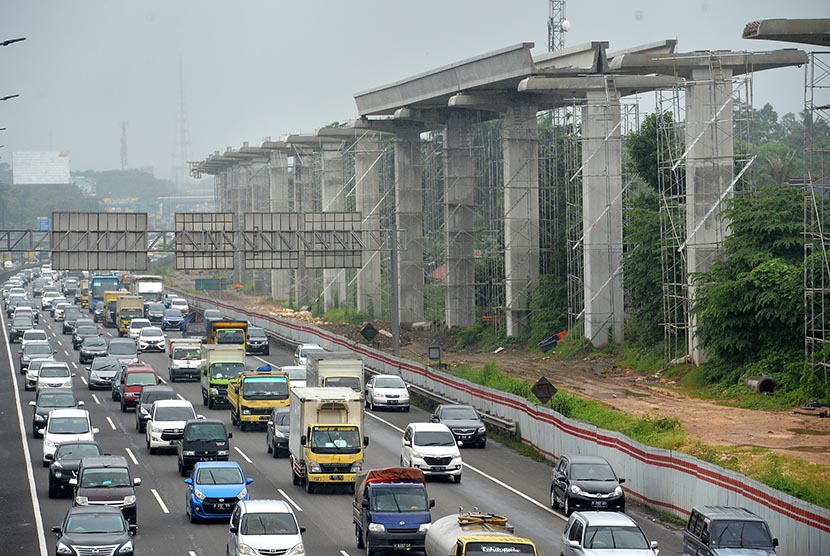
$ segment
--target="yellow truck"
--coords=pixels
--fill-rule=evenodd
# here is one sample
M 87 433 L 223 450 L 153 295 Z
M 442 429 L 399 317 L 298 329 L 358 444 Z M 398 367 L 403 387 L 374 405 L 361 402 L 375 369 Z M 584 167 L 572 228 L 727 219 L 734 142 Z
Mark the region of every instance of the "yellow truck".
M 117 327 L 117 319 L 116 304 L 118 297 L 130 294 L 126 291 L 105 291 L 103 295 L 103 301 L 104 307 L 103 320 L 105 327 Z
M 455 513 L 434 521 L 427 531 L 425 542 L 425 556 L 479 556 L 483 554 L 509 554 L 513 556 L 537 556 L 537 550 L 533 541 L 527 538 L 519 537 L 514 534 L 514 527 L 509 523 L 507 518 L 501 515 L 478 512 Z
M 90 301 L 89 298 L 89 279 L 81 279 L 80 282 L 80 303 L 83 308 L 89 308 Z
M 243 321 L 224 319 L 206 319 L 206 343 L 212 344 L 241 345 L 247 348 L 247 337 L 248 323 Z
M 135 318 L 144 318 L 144 300 L 141 296 L 127 295 L 122 295 L 117 297 L 116 302 L 116 318 L 119 336 L 124 336 L 128 334 L 131 321 Z
M 239 426 L 242 431 L 246 431 L 249 427 L 259 424 L 265 425 L 269 420 L 272 410 L 278 407 L 287 407 L 289 403 L 289 393 L 290 389 L 288 373 L 272 369 L 271 365 L 266 365 L 254 371 L 245 371 L 229 381 L 227 387 L 227 398 L 230 405 L 231 423 L 235 426 Z

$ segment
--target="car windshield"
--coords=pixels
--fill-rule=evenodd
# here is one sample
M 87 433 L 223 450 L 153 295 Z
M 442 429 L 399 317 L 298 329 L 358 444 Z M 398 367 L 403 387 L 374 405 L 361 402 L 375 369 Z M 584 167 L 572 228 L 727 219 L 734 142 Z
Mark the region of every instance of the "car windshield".
M 105 358 L 96 358 L 91 366 L 91 370 L 96 371 L 110 371 L 117 372 L 120 368 L 120 364 L 117 360 L 113 359 Z
M 49 432 L 53 434 L 83 434 L 89 432 L 89 423 L 86 417 L 53 417 L 48 422 Z
M 47 340 L 47 336 L 45 331 L 39 330 L 31 330 L 24 333 L 23 339 L 27 341 L 38 340 Z
M 141 398 L 141 403 L 150 404 L 156 401 L 161 400 L 168 400 L 175 399 L 175 392 L 166 389 L 160 390 L 152 389 L 148 391 L 146 389 L 142 391 Z
M 33 325 L 32 319 L 27 316 L 18 316 L 13 319 L 12 323 L 12 327 L 16 327 L 31 326 Z
M 39 407 L 58 408 L 66 408 L 73 407 L 77 404 L 73 394 L 67 393 L 55 393 L 43 392 L 38 398 L 37 403 Z
M 360 379 L 355 377 L 330 377 L 325 380 L 325 387 L 343 387 L 350 388 L 356 391 L 360 391 Z
M 133 319 L 130 324 L 130 328 L 133 329 L 140 329 L 147 327 L 151 326 L 150 325 L 149 321 L 144 321 L 136 319 Z
M 141 331 L 141 337 L 143 338 L 154 337 L 158 338 L 164 336 L 161 330 L 157 328 L 147 328 Z
M 289 426 L 290 422 L 290 413 L 287 411 L 276 412 L 276 414 L 274 417 L 274 421 L 275 425 L 282 426 Z
M 216 363 L 210 366 L 210 377 L 213 379 L 230 379 L 235 377 L 240 373 L 244 371 L 245 367 L 244 363 L 238 362 L 236 363 Z
M 156 374 L 149 372 L 131 372 L 127 375 L 126 382 L 126 386 L 148 385 L 152 385 L 156 384 Z
M 24 350 L 24 355 L 30 356 L 40 354 L 52 354 L 52 349 L 50 345 L 46 344 L 27 344 Z
M 63 530 L 64 534 L 68 533 L 75 534 L 93 534 L 116 533 L 125 533 L 127 530 L 126 522 L 122 516 L 115 514 L 80 514 L 71 516 L 67 521 Z
M 427 501 L 423 488 L 412 487 L 396 488 L 382 488 L 375 488 L 375 495 L 373 501 L 373 510 L 381 512 L 423 512 L 428 511 Z
M 71 321 L 76 320 L 82 316 L 81 310 L 77 309 L 65 309 L 65 321 Z
M 248 331 L 248 335 L 250 338 L 259 339 L 266 339 L 267 337 L 263 329 L 250 328 Z
M 132 342 L 110 342 L 109 347 L 109 353 L 113 355 L 136 355 L 136 345 Z
M 182 314 L 181 310 L 177 309 L 166 309 L 164 312 L 164 317 L 178 318 L 182 318 Z
M 77 327 L 76 331 L 76 335 L 80 336 L 84 336 L 97 335 L 98 333 L 98 327 L 94 326 L 85 325 Z
M 184 438 L 187 441 L 204 441 L 223 442 L 227 439 L 227 435 L 223 426 L 218 423 L 199 423 L 187 428 Z
M 107 343 L 105 339 L 98 337 L 90 337 L 85 339 L 82 345 L 86 348 L 93 347 L 106 347 Z
M 195 413 L 192 407 L 157 407 L 154 417 L 154 420 L 159 421 L 186 421 L 195 418 Z
M 283 378 L 264 378 L 254 377 L 245 379 L 242 386 L 243 394 L 245 398 L 250 400 L 281 399 L 287 399 L 289 392 L 288 381 Z
M 179 360 L 200 360 L 200 350 L 197 348 L 174 348 L 173 353 L 173 358 Z
M 132 486 L 129 475 L 128 469 L 121 467 L 102 467 L 100 468 L 88 468 L 83 470 L 79 486 L 83 488 L 106 488 L 127 487 Z
M 399 377 L 380 377 L 375 380 L 374 385 L 377 388 L 404 388 L 405 386 L 403 380 Z
M 642 532 L 638 527 L 628 526 L 606 526 L 592 527 L 588 526 L 586 530 L 584 538 L 584 548 L 603 549 L 649 549 L 649 544 Z
M 281 370 L 287 373 L 291 381 L 298 380 L 305 381 L 307 377 L 307 373 L 306 368 L 302 367 L 283 367 Z
M 67 367 L 59 366 L 50 366 L 46 365 L 42 366 L 39 372 L 39 376 L 45 378 L 61 378 L 70 377 L 71 374 L 69 369 Z
M 762 522 L 754 521 L 715 521 L 712 529 L 711 544 L 718 547 L 741 548 L 751 547 L 756 548 L 772 548 L 772 542 L 767 528 Z
M 152 303 L 148 305 L 148 312 L 159 312 L 164 310 L 164 305 L 160 303 Z
M 336 427 L 321 426 L 319 427 L 313 427 L 312 431 L 310 444 L 313 452 L 320 453 L 337 453 L 335 452 L 355 453 L 359 452 L 361 448 L 358 430 L 353 427 Z
M 299 532 L 296 521 L 292 514 L 286 513 L 248 513 L 243 516 L 240 527 L 240 534 L 247 535 L 295 535 Z
M 510 554 L 513 556 L 535 556 L 536 554 L 533 545 L 524 543 L 515 543 L 491 541 L 485 542 L 468 542 L 465 551 L 465 556 L 489 556 L 493 554 Z
M 455 446 L 456 442 L 451 432 L 447 431 L 416 431 L 414 435 L 413 445 L 418 446 Z
M 322 353 L 325 351 L 320 347 L 305 347 L 307 348 L 302 348 L 299 353 L 299 357 L 307 357 L 309 353 Z
M 451 407 L 449 408 L 444 408 L 441 413 L 441 420 L 478 420 L 478 417 L 474 409 L 470 407 Z
M 62 443 L 57 447 L 54 460 L 69 459 L 80 459 L 86 456 L 92 456 L 101 455 L 99 447 L 94 444 L 84 444 Z
M 570 479 L 580 481 L 615 481 L 617 480 L 610 466 L 604 463 L 572 463 L 570 467 Z
M 216 485 L 243 484 L 244 480 L 241 471 L 237 468 L 228 467 L 230 468 L 214 468 L 200 469 L 195 480 L 197 484 Z

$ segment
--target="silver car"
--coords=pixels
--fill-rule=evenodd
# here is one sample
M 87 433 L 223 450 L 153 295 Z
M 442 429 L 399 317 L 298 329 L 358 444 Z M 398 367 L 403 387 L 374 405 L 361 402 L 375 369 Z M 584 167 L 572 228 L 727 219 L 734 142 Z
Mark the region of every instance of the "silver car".
M 640 527 L 627 514 L 616 512 L 601 512 L 588 511 L 584 512 L 574 512 L 570 517 L 563 534 L 561 542 L 563 556 L 655 556 L 659 553 L 657 540 L 649 542 Z

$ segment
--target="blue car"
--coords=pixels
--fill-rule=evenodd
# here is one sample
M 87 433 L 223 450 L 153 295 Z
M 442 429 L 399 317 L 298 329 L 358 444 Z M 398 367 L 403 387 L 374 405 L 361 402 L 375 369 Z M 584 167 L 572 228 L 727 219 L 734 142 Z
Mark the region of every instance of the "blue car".
M 186 512 L 192 524 L 201 519 L 229 519 L 238 502 L 251 499 L 247 487 L 253 482 L 253 478 L 246 478 L 241 467 L 237 462 L 229 461 L 202 461 L 196 463 L 189 478 L 185 479 L 184 483 L 188 485 L 186 496 Z
M 183 315 L 180 309 L 165 309 L 162 318 L 161 329 L 166 330 L 170 328 L 182 329 Z

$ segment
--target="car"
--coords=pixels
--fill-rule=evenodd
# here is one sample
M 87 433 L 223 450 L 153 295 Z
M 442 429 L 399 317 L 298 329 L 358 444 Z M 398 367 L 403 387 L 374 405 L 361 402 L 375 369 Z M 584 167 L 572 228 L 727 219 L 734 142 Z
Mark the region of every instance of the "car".
M 270 347 L 269 340 L 263 328 L 253 327 L 249 327 L 246 349 L 246 354 L 252 355 L 253 354 L 270 355 Z
M 179 297 L 175 297 L 170 300 L 169 308 L 174 309 L 179 309 L 183 315 L 187 315 L 189 311 L 189 306 L 187 300 L 183 298 Z
M 72 337 L 72 341 L 73 349 L 79 350 L 84 339 L 88 337 L 100 337 L 101 335 L 100 330 L 97 325 L 91 324 L 82 324 L 84 325 L 77 326 L 74 331 Z
M 480 448 L 484 448 L 487 442 L 486 427 L 472 406 L 459 404 L 440 404 L 435 409 L 431 417 L 431 422 L 439 422 L 447 425 L 453 433 L 456 439 L 462 446 L 471 445 Z
M 232 433 L 228 431 L 223 421 L 215 419 L 198 419 L 187 422 L 182 433 L 163 433 L 162 440 L 177 440 L 177 460 L 178 470 L 181 476 L 186 476 L 198 461 L 228 461 Z
M 321 352 L 326 351 L 320 346 L 316 344 L 300 344 L 296 349 L 294 354 L 295 364 L 301 366 L 306 366 L 306 359 L 308 351 Z
M 120 377 L 121 384 L 120 389 L 120 408 L 122 412 L 126 412 L 129 408 L 135 408 L 141 392 L 142 388 L 149 385 L 157 385 L 159 382 L 158 377 L 152 367 L 141 363 L 135 364 L 128 364 Z
M 93 358 L 90 366 L 86 367 L 87 373 L 87 385 L 89 390 L 100 389 L 111 389 L 113 380 L 118 371 L 122 368 L 120 362 L 116 359 L 104 356 L 97 356 Z
M 458 444 L 449 428 L 441 423 L 410 423 L 406 428 L 403 435 L 400 462 L 401 467 L 414 467 L 420 469 L 426 477 L 434 476 L 449 477 L 457 483 L 461 483 L 462 471 L 462 459 Z
M 147 448 L 151 454 L 155 453 L 160 449 L 174 449 L 178 446 L 176 440 L 162 440 L 161 436 L 166 432 L 182 433 L 186 422 L 198 418 L 192 405 L 189 401 L 177 399 L 156 400 L 151 406 L 145 426 L 145 438 Z
M 211 320 L 224 319 L 222 312 L 216 309 L 205 309 L 202 314 L 203 320 Z
M 607 510 L 625 512 L 625 495 L 621 486 L 626 480 L 618 477 L 608 461 L 600 456 L 576 454 L 562 454 L 551 474 L 550 499 L 551 507 L 555 509 L 561 506 L 566 516 L 575 510 Z
M 45 427 L 37 431 L 44 436 L 42 462 L 44 467 L 48 467 L 51 463 L 58 444 L 69 441 L 84 440 L 94 440 L 94 436 L 99 430 L 92 427 L 88 411 L 74 408 L 53 409 L 50 413 Z
M 47 361 L 42 364 L 38 374 L 36 385 L 37 391 L 47 388 L 72 388 L 72 379 L 75 375 L 70 369 L 66 362 L 54 361 Z
M 290 389 L 307 386 L 307 369 L 305 366 L 293 365 L 289 365 L 278 368 L 283 372 L 287 373 L 289 376 Z
M 129 338 L 137 341 L 142 328 L 149 327 L 151 326 L 150 321 L 144 318 L 133 318 L 130 322 L 127 334 Z
M 155 351 L 162 353 L 166 352 L 166 345 L 167 337 L 159 327 L 149 326 L 141 329 L 137 338 L 138 352 Z
M 135 341 L 129 338 L 112 338 L 109 342 L 107 356 L 117 359 L 125 365 L 128 364 L 138 363 L 137 345 Z
M 287 502 L 283 500 L 260 499 L 240 501 L 233 512 L 230 521 L 226 553 L 230 556 L 243 556 L 247 554 L 283 554 L 287 556 L 304 556 L 305 552 L 302 534 L 307 530 L 298 524 L 295 514 Z
M 145 432 L 146 421 L 150 415 L 150 411 L 154 402 L 161 400 L 174 400 L 178 398 L 175 389 L 168 385 L 150 385 L 142 388 L 139 398 L 136 404 L 135 418 L 136 424 L 136 431 L 141 433 Z
M 659 553 L 657 541 L 648 541 L 641 528 L 629 517 L 623 513 L 586 511 L 584 512 L 574 512 L 569 518 L 562 536 L 560 545 L 564 556 L 655 556 Z
M 50 314 L 53 318 L 55 322 L 59 322 L 63 321 L 65 309 L 73 305 L 64 297 L 53 300 L 50 310 Z
M 288 456 L 289 450 L 288 443 L 289 439 L 290 407 L 279 407 L 273 409 L 266 426 L 266 439 L 267 453 L 272 454 L 272 458 L 277 458 L 281 455 Z
M 96 323 L 103 323 L 104 319 L 104 305 L 102 301 L 97 301 L 94 305 L 91 312 L 93 313 L 93 321 Z
M 186 493 L 186 512 L 192 524 L 202 519 L 214 518 L 229 519 L 239 501 L 248 500 L 250 496 L 247 486 L 254 482 L 252 478 L 246 477 L 240 465 L 233 461 L 204 461 L 196 463 L 189 477 L 183 481 L 188 485 Z
M 136 533 L 137 527 L 128 523 L 118 509 L 105 506 L 78 506 L 69 509 L 61 525 L 52 527 L 51 531 L 55 533 L 58 538 L 56 545 L 55 554 L 60 555 L 89 554 L 116 554 L 120 556 L 134 556 L 134 544 L 132 536 Z
M 32 296 L 36 298 L 37 297 L 41 297 L 45 288 L 49 282 L 45 279 L 41 278 L 36 278 L 32 283 Z
M 84 338 L 79 350 L 79 362 L 82 364 L 92 361 L 97 357 L 102 357 L 108 355 L 108 344 L 105 338 L 97 336 Z
M 20 341 L 25 332 L 34 328 L 34 323 L 32 318 L 28 316 L 16 316 L 9 324 L 9 335 L 8 333 L 9 343 L 14 343 Z
M 120 509 L 125 519 L 132 524 L 137 523 L 137 501 L 135 488 L 141 485 L 141 478 L 133 478 L 128 462 L 124 456 L 116 455 L 87 456 L 81 460 L 77 478 L 70 479 L 70 485 L 74 487 L 73 500 L 73 506 L 108 506 Z
M 20 373 L 25 374 L 30 361 L 34 358 L 44 358 L 53 356 L 56 353 L 51 346 L 48 341 L 30 341 L 18 352 L 20 367 Z
M 104 454 L 96 441 L 71 441 L 61 443 L 56 450 L 50 467 L 49 474 L 48 498 L 56 498 L 68 490 L 70 486 L 70 480 L 77 477 L 78 472 L 82 458 L 88 456 L 98 456 Z
M 160 325 L 162 321 L 165 308 L 164 303 L 150 303 L 145 306 L 145 317 L 154 325 Z
M 405 412 L 410 411 L 410 398 L 408 388 L 400 376 L 394 375 L 382 375 L 374 375 L 365 385 L 365 403 L 367 408 L 371 410 L 378 408 L 399 409 Z
M 29 391 L 36 390 L 40 368 L 44 362 L 56 362 L 52 356 L 44 358 L 35 358 L 31 360 L 27 368 L 26 372 L 24 390 Z
M 6 317 L 12 317 L 18 306 L 26 302 L 26 298 L 22 296 L 15 296 L 7 301 L 5 305 L 6 313 Z
M 84 406 L 84 402 L 77 400 L 72 389 L 56 388 L 46 390 L 42 391 L 37 394 L 35 400 L 29 402 L 29 406 L 33 407 L 32 424 L 32 435 L 35 439 L 43 437 L 40 430 L 44 428 L 48 422 L 50 412 L 54 409 L 79 408 Z
M 773 555 L 779 543 L 777 538 L 773 538 L 766 521 L 746 508 L 722 506 L 694 506 L 683 533 L 683 553 L 704 556 L 715 556 L 723 554 L 738 556 Z
M 183 326 L 183 313 L 178 309 L 173 308 L 173 309 L 167 308 L 163 314 L 161 327 L 163 331 L 165 331 L 171 328 L 182 330 Z
M 75 305 L 70 305 L 64 309 L 62 329 L 63 335 L 73 334 L 77 320 L 83 318 L 82 307 Z
M 37 310 L 27 304 L 32 303 L 28 301 L 22 301 L 15 307 L 11 317 L 13 319 L 19 316 L 25 316 L 31 318 L 35 324 L 39 324 L 39 314 Z
M 111 392 L 111 396 L 113 401 L 120 401 L 121 397 L 121 385 L 122 387 L 121 375 L 123 374 L 125 366 L 119 361 L 120 368 L 117 371 L 113 377 L 112 381 Z
M 26 330 L 21 338 L 21 345 L 24 346 L 29 342 L 34 341 L 48 341 L 48 337 L 46 331 L 41 329 L 33 328 L 32 329 Z
M 43 292 L 41 296 L 41 309 L 44 310 L 50 309 L 52 302 L 54 299 L 62 297 L 60 293 L 56 290 L 52 289 L 48 289 Z

